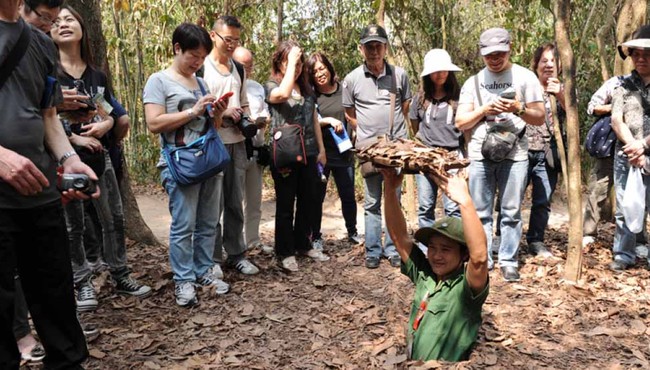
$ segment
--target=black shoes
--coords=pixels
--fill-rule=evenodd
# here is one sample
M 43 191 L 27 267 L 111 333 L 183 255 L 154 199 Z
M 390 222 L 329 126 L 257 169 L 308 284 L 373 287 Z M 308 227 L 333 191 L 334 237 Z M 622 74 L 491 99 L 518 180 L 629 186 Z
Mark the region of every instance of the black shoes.
M 395 255 L 388 258 L 391 266 L 397 268 L 401 267 L 401 258 L 399 255 Z
M 366 268 L 371 269 L 375 269 L 379 267 L 380 262 L 380 258 L 378 257 L 366 257 L 365 262 L 365 264 Z
M 528 244 L 528 250 L 529 254 L 536 256 L 539 256 L 543 258 L 548 258 L 553 256 L 553 255 L 546 247 L 543 242 L 532 242 Z
M 518 268 L 513 266 L 505 266 L 500 268 L 503 277 L 506 282 L 516 282 L 521 280 L 520 275 L 518 271 Z

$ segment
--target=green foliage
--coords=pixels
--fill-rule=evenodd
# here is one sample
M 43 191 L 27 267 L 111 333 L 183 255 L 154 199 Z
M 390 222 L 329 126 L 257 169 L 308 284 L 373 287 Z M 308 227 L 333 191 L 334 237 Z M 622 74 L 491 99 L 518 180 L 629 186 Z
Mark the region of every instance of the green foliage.
M 148 75 L 167 67 L 171 61 L 171 34 L 176 26 L 184 21 L 202 21 L 209 30 L 217 15 L 227 13 L 237 16 L 243 25 L 242 44 L 254 52 L 256 59 L 254 79 L 264 82 L 270 74 L 270 61 L 277 38 L 277 14 L 278 0 L 114 0 L 101 2 L 109 62 L 113 72 L 116 94 L 129 110 L 132 120 L 132 129 L 126 144 L 128 162 L 133 171 L 132 177 L 139 181 L 157 181 L 156 163 L 159 147 L 157 136 L 149 133 L 144 122 L 140 96 Z M 403 66 L 410 75 L 413 89 L 417 89 L 424 55 L 431 48 L 445 48 L 463 70 L 458 76 L 461 83 L 484 66 L 476 47 L 480 33 L 490 27 L 504 27 L 510 31 L 513 41 L 512 60 L 528 68 L 537 45 L 553 40 L 554 32 L 551 0 L 386 0 L 385 21 L 390 37 L 392 56 L 397 64 Z M 380 4 L 380 0 L 283 0 L 282 39 L 297 39 L 307 54 L 321 50 L 331 59 L 340 79 L 362 62 L 358 48 L 359 31 L 366 25 L 375 22 L 375 14 Z M 586 106 L 592 94 L 602 83 L 595 36 L 607 15 L 597 14 L 604 4 L 602 0 L 576 0 L 571 3 L 572 14 L 571 39 L 576 60 L 579 111 L 584 134 L 592 121 L 586 114 Z M 608 69 L 612 69 L 615 50 L 614 26 L 605 32 Z

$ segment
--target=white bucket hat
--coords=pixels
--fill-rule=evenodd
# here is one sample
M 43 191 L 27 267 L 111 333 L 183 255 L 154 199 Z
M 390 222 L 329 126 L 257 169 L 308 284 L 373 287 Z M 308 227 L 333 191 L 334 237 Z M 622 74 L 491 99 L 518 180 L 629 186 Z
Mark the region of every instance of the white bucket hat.
M 618 52 L 622 59 L 626 59 L 626 57 L 630 55 L 632 49 L 650 49 L 650 25 L 644 25 L 637 30 L 634 35 L 634 39 L 625 42 L 618 46 Z
M 440 71 L 461 71 L 462 69 L 452 63 L 450 55 L 445 50 L 441 49 L 432 49 L 425 55 L 424 62 L 423 70 L 420 76 L 423 77 L 427 76 L 432 73 Z

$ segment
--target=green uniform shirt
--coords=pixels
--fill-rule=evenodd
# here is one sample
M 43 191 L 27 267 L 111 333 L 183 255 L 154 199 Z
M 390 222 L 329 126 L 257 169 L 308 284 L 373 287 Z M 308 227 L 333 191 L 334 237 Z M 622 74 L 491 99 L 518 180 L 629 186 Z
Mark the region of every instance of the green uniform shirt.
M 467 359 L 471 348 L 476 340 L 479 328 L 482 322 L 481 313 L 482 306 L 488 296 L 489 288 L 489 282 L 480 294 L 474 295 L 465 278 L 464 269 L 460 268 L 445 281 L 438 282 L 432 270 L 426 257 L 418 247 L 414 245 L 408 260 L 402 263 L 401 268 L 402 273 L 408 276 L 415 285 L 415 293 L 409 321 L 408 339 L 412 345 L 411 355 L 412 359 L 425 361 L 443 359 L 449 361 L 458 361 Z M 412 328 L 423 300 L 428 293 L 426 308 L 416 331 Z

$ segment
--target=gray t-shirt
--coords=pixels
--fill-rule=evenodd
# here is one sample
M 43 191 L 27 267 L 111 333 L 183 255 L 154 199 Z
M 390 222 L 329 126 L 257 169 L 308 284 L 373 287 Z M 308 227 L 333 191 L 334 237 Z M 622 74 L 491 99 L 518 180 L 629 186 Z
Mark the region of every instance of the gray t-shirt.
M 167 113 L 174 113 L 184 111 L 193 107 L 199 99 L 203 95 L 200 89 L 191 89 L 176 81 L 166 71 L 162 71 L 152 74 L 149 78 L 145 86 L 143 94 L 143 104 L 157 104 L 165 107 Z M 205 115 L 199 115 L 177 130 L 161 133 L 161 146 L 165 145 L 165 141 L 172 146 L 183 146 L 188 144 L 199 138 L 206 130 L 206 120 Z M 161 153 L 157 166 L 162 168 L 167 165 Z M 200 78 L 197 79 L 206 89 L 206 83 Z
M 27 209 L 45 205 L 60 199 L 60 195 L 56 188 L 56 165 L 45 146 L 45 128 L 41 110 L 61 104 L 63 98 L 58 82 L 51 86 L 50 93 L 46 94 L 46 77 L 52 77 L 56 83 L 56 72 L 58 60 L 57 50 L 52 40 L 39 30 L 31 27 L 31 40 L 25 54 L 0 90 L 0 146 L 13 151 L 29 159 L 48 178 L 50 186 L 36 196 L 22 196 L 11 185 L 0 181 L 0 209 Z M 4 63 L 8 53 L 18 41 L 23 25 L 30 27 L 21 19 L 16 23 L 12 23 L 0 21 L 0 63 Z
M 459 140 L 461 135 L 460 131 L 455 126 L 455 113 L 452 101 L 436 101 L 432 102 L 424 101 L 420 102 L 420 95 L 418 95 L 418 99 L 414 99 L 410 104 L 409 118 L 419 122 L 419 128 L 416 137 L 425 144 L 432 147 L 458 148 L 460 144 Z
M 533 72 L 516 64 L 512 64 L 510 69 L 498 73 L 494 73 L 485 68 L 476 75 L 469 78 L 462 87 L 458 105 L 473 103 L 475 108 L 480 105 L 477 97 L 474 79 L 478 76 L 481 93 L 482 105 L 498 99 L 500 93 L 510 87 L 515 88 L 517 99 L 525 104 L 536 102 L 543 102 L 543 94 L 540 82 Z M 526 122 L 512 113 L 502 113 L 495 116 L 486 116 L 485 120 L 477 124 L 471 131 L 471 139 L 468 146 L 468 156 L 470 160 L 482 160 L 481 148 L 488 129 L 497 126 L 517 134 L 526 127 Z M 525 134 L 518 142 L 515 148 L 507 158 L 516 161 L 527 160 L 528 142 Z
M 348 74 L 342 83 L 343 89 L 343 95 L 342 99 L 344 108 L 355 107 L 357 122 L 357 143 L 363 143 L 368 140 L 389 133 L 390 93 L 392 79 L 391 70 L 385 65 L 383 73 L 377 78 L 368 70 L 367 66 L 363 64 Z M 407 134 L 404 117 L 402 110 L 402 104 L 412 98 L 407 74 L 402 68 L 394 66 L 397 90 L 394 117 L 393 134 L 395 138 L 405 138 Z

